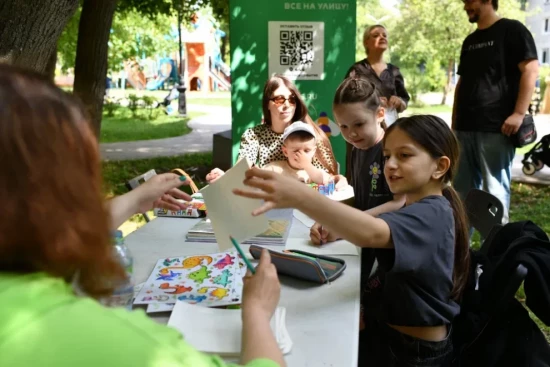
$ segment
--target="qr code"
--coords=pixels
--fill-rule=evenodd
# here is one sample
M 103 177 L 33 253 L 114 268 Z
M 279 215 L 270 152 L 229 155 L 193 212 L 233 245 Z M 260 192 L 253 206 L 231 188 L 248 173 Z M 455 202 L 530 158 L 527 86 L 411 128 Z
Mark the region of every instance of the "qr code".
M 289 66 L 311 66 L 314 58 L 313 43 L 314 45 L 313 31 L 303 31 L 281 30 L 279 39 L 280 45 L 280 65 Z

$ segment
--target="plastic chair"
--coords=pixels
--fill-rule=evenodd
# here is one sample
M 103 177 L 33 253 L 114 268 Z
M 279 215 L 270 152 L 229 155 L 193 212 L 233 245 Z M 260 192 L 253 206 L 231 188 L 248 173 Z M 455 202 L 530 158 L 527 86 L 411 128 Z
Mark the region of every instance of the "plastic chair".
M 474 228 L 480 232 L 481 236 L 485 239 L 489 237 L 491 230 L 497 225 L 501 225 L 504 213 L 504 207 L 501 201 L 493 195 L 482 190 L 477 189 L 473 189 L 468 192 L 465 201 L 465 205 L 469 221 Z
M 153 169 L 152 169 L 141 175 L 133 178 L 130 180 L 126 182 L 126 186 L 130 191 L 136 188 L 143 183 L 149 179 L 157 174 L 155 170 Z M 148 217 L 147 213 L 142 213 L 143 216 L 146 222 L 150 222 L 150 218 Z

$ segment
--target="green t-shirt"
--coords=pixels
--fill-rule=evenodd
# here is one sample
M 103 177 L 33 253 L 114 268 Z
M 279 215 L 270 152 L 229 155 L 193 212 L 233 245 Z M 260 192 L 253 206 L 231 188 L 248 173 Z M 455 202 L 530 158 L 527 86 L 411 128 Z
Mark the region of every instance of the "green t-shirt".
M 25 275 L 0 273 L 0 366 L 35 367 L 111 367 L 215 367 L 228 366 L 220 358 L 201 353 L 183 341 L 179 332 L 150 320 L 142 310 L 130 312 L 124 309 L 111 309 L 103 307 L 93 299 L 78 297 L 74 294 L 72 288 L 62 280 L 50 277 L 44 274 L 31 274 Z M 278 363 L 264 359 L 250 362 L 246 367 L 279 367 Z

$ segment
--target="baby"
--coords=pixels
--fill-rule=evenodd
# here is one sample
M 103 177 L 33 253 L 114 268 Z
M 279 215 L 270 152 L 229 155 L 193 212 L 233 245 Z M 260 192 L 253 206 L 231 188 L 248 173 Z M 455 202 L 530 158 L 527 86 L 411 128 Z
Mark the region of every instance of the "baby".
M 330 174 L 313 166 L 312 161 L 317 149 L 316 138 L 316 134 L 312 126 L 301 121 L 297 121 L 289 125 L 285 130 L 282 136 L 283 143 L 282 150 L 287 160 L 283 161 L 274 161 L 264 166 L 263 169 L 269 170 L 295 178 L 306 183 L 315 183 L 321 185 L 327 185 L 331 178 Z

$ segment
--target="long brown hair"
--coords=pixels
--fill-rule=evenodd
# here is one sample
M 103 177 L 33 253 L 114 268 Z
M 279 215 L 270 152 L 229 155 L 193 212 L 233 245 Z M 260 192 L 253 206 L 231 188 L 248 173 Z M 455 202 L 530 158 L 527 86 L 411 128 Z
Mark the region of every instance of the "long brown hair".
M 124 278 L 124 271 L 116 260 L 109 238 L 109 216 L 105 209 L 102 192 L 98 146 L 90 125 L 78 103 L 43 76 L 11 66 L 0 64 L 0 153 L 3 175 L 0 181 L 0 202 L 4 211 L 0 226 L 0 272 L 25 273 L 43 272 L 70 282 L 77 273 L 81 290 L 95 297 L 111 292 L 113 285 Z
M 385 139 L 390 135 L 392 131 L 398 128 L 403 131 L 419 144 L 435 159 L 445 156 L 450 159 L 450 167 L 442 178 L 443 194 L 450 203 L 453 210 L 455 223 L 455 242 L 452 299 L 459 300 L 468 280 L 470 262 L 469 251 L 469 237 L 467 216 L 463 203 L 454 189 L 450 186 L 457 168 L 460 154 L 458 141 L 455 135 L 446 123 L 441 118 L 430 115 L 412 115 L 414 116 L 400 118 L 388 128 Z
M 272 125 L 271 114 L 269 110 L 269 104 L 270 100 L 273 96 L 274 91 L 283 86 L 289 89 L 292 94 L 296 97 L 296 108 L 291 122 L 302 121 L 312 126 L 315 130 L 318 137 L 318 145 L 321 145 L 324 149 L 317 149 L 316 157 L 327 170 L 330 174 L 337 175 L 337 165 L 330 142 L 327 136 L 313 120 L 309 115 L 307 107 L 302 96 L 295 85 L 287 78 L 281 75 L 275 75 L 269 78 L 264 87 L 262 102 L 262 109 L 265 123 L 268 127 Z M 331 162 L 328 162 L 324 155 L 323 156 L 323 150 L 331 157 Z

